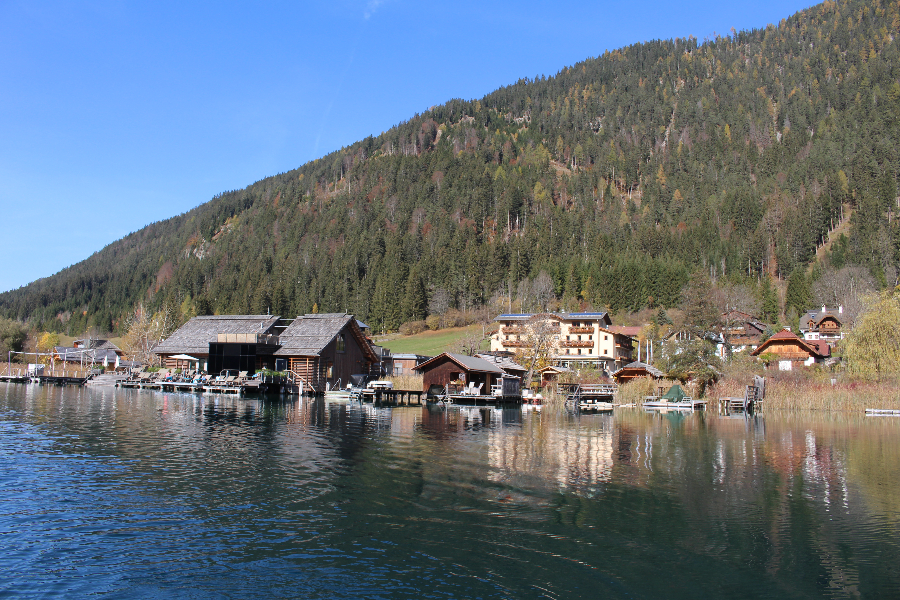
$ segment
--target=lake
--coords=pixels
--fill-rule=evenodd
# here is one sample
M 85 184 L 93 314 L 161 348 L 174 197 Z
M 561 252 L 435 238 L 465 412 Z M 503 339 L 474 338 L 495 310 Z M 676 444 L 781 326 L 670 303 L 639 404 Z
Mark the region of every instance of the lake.
M 132 390 L 0 384 L 0 597 L 367 598 L 900 598 L 900 418 L 814 413 L 725 418 L 710 414 L 654 414 L 625 409 L 610 415 L 571 414 L 562 408 L 389 408 L 297 398 L 256 400 Z

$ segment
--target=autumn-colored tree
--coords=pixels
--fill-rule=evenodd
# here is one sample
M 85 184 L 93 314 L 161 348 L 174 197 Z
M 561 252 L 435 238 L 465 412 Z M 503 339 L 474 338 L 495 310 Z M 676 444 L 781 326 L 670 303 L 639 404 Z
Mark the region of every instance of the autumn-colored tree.
M 875 376 L 900 373 L 900 296 L 900 290 L 894 290 L 866 296 L 863 301 L 865 307 L 856 320 L 856 324 L 843 341 L 841 345 L 843 357 L 849 370 L 860 375 Z

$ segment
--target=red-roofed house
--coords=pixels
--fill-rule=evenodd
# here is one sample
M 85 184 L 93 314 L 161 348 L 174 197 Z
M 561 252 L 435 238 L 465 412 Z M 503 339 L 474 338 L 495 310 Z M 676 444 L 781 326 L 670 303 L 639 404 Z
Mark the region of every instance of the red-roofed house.
M 754 356 L 759 356 L 766 353 L 777 355 L 778 370 L 791 370 L 795 366 L 810 366 L 816 363 L 823 363 L 830 355 L 830 348 L 824 340 L 804 340 L 789 330 L 783 329 L 768 339 L 750 353 Z

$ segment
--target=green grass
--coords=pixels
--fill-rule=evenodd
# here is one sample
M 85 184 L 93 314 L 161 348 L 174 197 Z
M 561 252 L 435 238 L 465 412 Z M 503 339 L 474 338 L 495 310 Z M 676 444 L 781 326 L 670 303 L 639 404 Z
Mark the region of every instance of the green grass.
M 442 353 L 451 351 L 458 341 L 465 336 L 474 332 L 481 333 L 481 325 L 473 325 L 468 327 L 458 328 L 452 328 L 425 332 L 410 336 L 401 336 L 381 341 L 375 341 L 380 345 L 389 349 L 392 353 L 397 354 L 409 353 L 430 356 L 436 356 Z M 485 350 L 490 346 L 487 340 L 484 345 Z

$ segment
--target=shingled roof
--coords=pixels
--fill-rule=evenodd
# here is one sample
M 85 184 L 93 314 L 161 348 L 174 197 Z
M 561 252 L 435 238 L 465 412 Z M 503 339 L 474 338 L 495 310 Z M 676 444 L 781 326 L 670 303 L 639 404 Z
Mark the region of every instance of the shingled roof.
M 272 329 L 281 317 L 270 315 L 222 315 L 218 316 L 199 316 L 191 319 L 153 349 L 154 354 L 187 354 L 194 355 L 199 354 L 206 355 L 209 351 L 209 344 L 217 342 L 219 334 L 271 334 L 276 332 Z
M 348 327 L 362 349 L 373 362 L 378 359 L 362 332 L 356 319 L 351 315 L 343 313 L 325 313 L 323 314 L 307 314 L 296 318 L 280 335 L 279 339 L 281 347 L 275 352 L 275 356 L 318 356 L 344 328 Z
M 416 366 L 414 370 L 419 371 L 423 371 L 443 357 L 447 357 L 468 372 L 480 372 L 500 374 L 504 372 L 499 366 L 482 358 L 459 354 L 447 353 L 442 354 Z
M 805 340 L 801 338 L 787 329 L 783 329 L 772 336 L 751 352 L 751 356 L 758 356 L 768 351 L 769 346 L 778 341 L 787 341 L 794 342 L 813 356 L 826 357 L 830 355 L 830 347 L 824 342 Z

